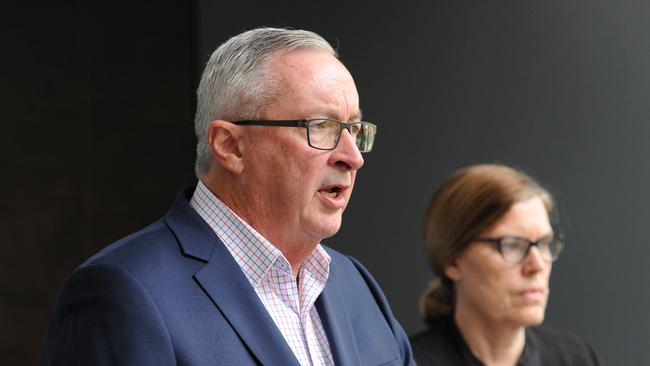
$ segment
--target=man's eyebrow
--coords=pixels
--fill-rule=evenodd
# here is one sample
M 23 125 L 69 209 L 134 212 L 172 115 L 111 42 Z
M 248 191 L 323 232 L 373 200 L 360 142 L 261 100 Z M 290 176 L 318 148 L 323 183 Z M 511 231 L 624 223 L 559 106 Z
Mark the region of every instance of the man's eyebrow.
M 310 113 L 310 116 L 327 118 L 330 119 L 339 120 L 340 112 L 339 110 L 335 109 L 329 109 L 327 110 L 326 110 L 314 113 Z M 342 122 L 356 121 L 360 121 L 362 117 L 362 112 L 360 108 L 357 112 L 351 115 L 349 120 L 348 121 L 344 121 Z

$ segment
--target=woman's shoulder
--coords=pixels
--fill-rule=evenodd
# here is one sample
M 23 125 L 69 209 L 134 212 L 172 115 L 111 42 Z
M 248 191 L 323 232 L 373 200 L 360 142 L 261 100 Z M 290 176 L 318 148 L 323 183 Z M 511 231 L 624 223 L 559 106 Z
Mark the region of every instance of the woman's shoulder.
M 582 365 L 589 366 L 602 364 L 597 354 L 588 342 L 573 333 L 548 326 L 542 325 L 543 326 L 532 327 L 527 329 L 526 342 L 527 342 L 526 351 L 524 356 L 539 357 L 546 358 L 558 365 Z M 526 353 L 531 353 L 527 356 Z
M 413 346 L 419 346 L 428 348 L 428 349 L 440 347 L 447 347 L 454 337 L 454 330 L 450 321 L 447 317 L 443 317 L 428 322 L 427 329 L 411 336 L 409 339 Z
M 447 365 L 462 364 L 451 360 L 457 360 L 457 355 L 455 355 L 455 347 L 451 341 L 451 337 L 439 328 L 435 327 L 431 328 L 413 335 L 409 338 L 412 348 L 415 361 L 420 366 L 430 366 Z
M 571 332 L 545 325 L 527 328 L 527 337 L 531 338 L 532 341 L 536 341 L 545 347 L 560 350 L 580 348 L 591 348 L 589 344 L 583 339 Z
M 449 317 L 443 317 L 433 321 L 429 321 L 427 330 L 414 334 L 409 338 L 412 347 L 415 360 L 419 366 L 477 365 L 475 358 L 469 352 Z

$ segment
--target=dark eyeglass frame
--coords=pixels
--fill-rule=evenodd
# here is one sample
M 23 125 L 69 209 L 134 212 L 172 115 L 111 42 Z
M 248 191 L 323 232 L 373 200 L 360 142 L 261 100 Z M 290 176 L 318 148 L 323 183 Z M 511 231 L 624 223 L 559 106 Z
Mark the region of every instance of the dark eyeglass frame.
M 474 242 L 483 242 L 496 244 L 497 249 L 504 260 L 509 263 L 518 264 L 524 261 L 527 257 L 530 251 L 531 247 L 536 246 L 542 255 L 543 259 L 549 262 L 553 262 L 559 258 L 559 256 L 566 246 L 563 235 L 559 234 L 555 234 L 551 235 L 545 236 L 535 241 L 532 241 L 526 238 L 518 236 L 505 236 L 493 238 L 485 237 L 481 237 L 473 239 Z M 526 242 L 528 243 L 526 250 L 520 260 L 515 262 L 507 259 L 503 251 L 502 246 L 503 241 L 507 239 L 514 239 Z M 559 246 L 556 254 L 554 255 L 549 248 L 550 259 L 545 256 L 540 246 L 541 243 L 549 239 L 550 236 L 551 241 L 556 241 Z
M 347 129 L 351 136 L 353 133 L 351 129 L 354 125 L 368 126 L 374 129 L 376 135 L 377 126 L 372 123 L 363 121 L 353 122 L 344 122 L 332 119 L 324 118 L 313 118 L 311 119 L 285 120 L 241 120 L 232 122 L 233 124 L 240 125 L 268 126 L 287 127 L 304 127 L 307 131 L 307 141 L 309 146 L 315 149 L 329 151 L 336 149 L 340 140 L 343 129 Z M 322 121 L 335 122 L 339 124 L 339 132 L 333 147 L 331 148 L 325 148 L 314 146 L 311 142 L 309 125 L 314 121 Z M 373 138 L 373 142 L 368 149 L 362 149 L 355 141 L 355 144 L 361 153 L 366 153 L 371 151 L 374 144 L 374 135 Z

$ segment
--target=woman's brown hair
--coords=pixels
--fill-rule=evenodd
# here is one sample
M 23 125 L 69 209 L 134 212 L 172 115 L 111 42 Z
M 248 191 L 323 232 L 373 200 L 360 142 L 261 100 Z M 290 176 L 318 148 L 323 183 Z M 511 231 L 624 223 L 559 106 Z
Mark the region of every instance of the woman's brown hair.
M 524 173 L 508 166 L 492 164 L 470 166 L 457 171 L 441 185 L 430 201 L 424 220 L 424 236 L 428 261 L 435 275 L 422 298 L 422 309 L 425 320 L 429 321 L 452 312 L 454 307 L 455 297 L 453 282 L 444 275 L 444 266 L 451 260 L 465 250 L 474 238 L 492 227 L 510 208 L 516 202 L 540 196 L 550 216 L 554 208 L 553 197 L 533 179 Z

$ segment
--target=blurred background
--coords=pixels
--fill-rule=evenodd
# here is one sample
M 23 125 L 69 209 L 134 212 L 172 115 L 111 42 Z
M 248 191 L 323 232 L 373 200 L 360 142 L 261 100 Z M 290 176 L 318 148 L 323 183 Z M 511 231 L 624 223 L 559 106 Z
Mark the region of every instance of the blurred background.
M 27 2 L 5 5 L 2 18 L 2 119 L 0 139 L 3 199 L 0 208 L 1 249 L 0 262 L 0 362 L 4 365 L 35 365 L 57 292 L 74 268 L 105 245 L 161 217 L 170 206 L 178 190 L 193 184 L 195 88 L 208 55 L 228 37 L 259 26 L 288 26 L 316 31 L 333 44 L 356 80 L 365 119 L 380 125 L 375 150 L 367 156 L 339 234 L 324 243 L 362 260 L 383 287 L 397 317 L 410 335 L 424 328 L 418 309 L 419 297 L 431 275 L 425 260 L 420 230 L 425 205 L 438 184 L 455 169 L 474 163 L 497 162 L 513 165 L 537 178 L 555 194 L 568 247 L 554 267 L 546 323 L 576 333 L 590 342 L 609 365 L 650 365 L 650 234 L 650 7 L 646 0 L 448 1 L 361 1 L 357 2 L 253 1 L 228 3 L 204 0 L 168 2 Z

